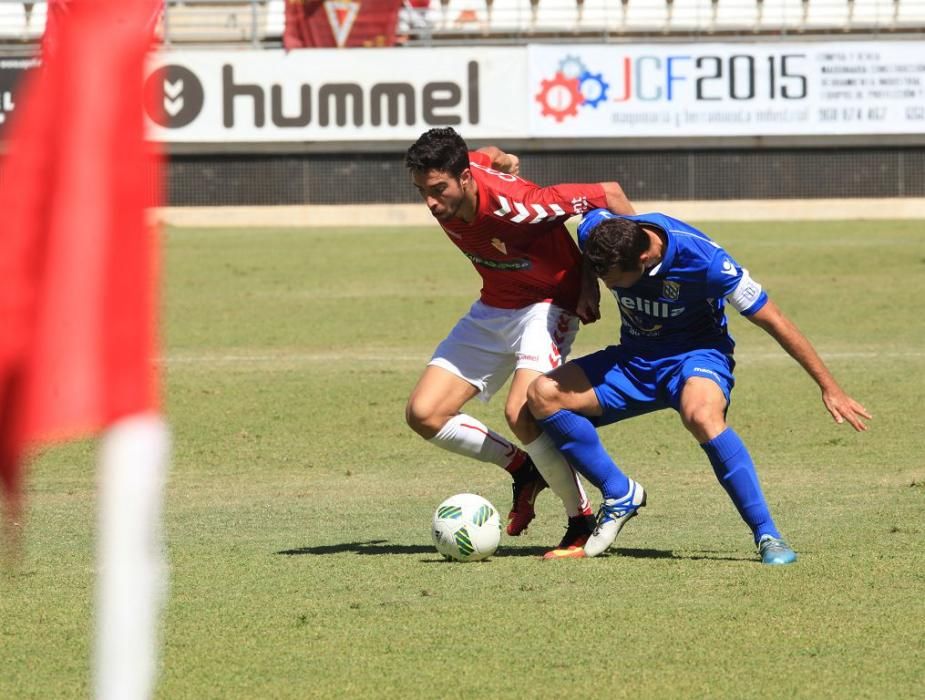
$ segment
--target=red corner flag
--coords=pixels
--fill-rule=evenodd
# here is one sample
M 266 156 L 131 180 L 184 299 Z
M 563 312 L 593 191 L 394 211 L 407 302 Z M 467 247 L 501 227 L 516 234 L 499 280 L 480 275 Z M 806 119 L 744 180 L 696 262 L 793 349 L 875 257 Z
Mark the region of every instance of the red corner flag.
M 0 479 L 16 514 L 23 462 L 30 445 L 92 433 L 123 417 L 157 408 L 157 377 L 153 368 L 155 315 L 155 232 L 146 224 L 144 207 L 155 204 L 158 187 L 155 158 L 143 141 L 143 67 L 151 41 L 151 19 L 160 0 L 72 0 L 41 69 L 34 73 L 8 132 L 6 155 L 0 163 Z

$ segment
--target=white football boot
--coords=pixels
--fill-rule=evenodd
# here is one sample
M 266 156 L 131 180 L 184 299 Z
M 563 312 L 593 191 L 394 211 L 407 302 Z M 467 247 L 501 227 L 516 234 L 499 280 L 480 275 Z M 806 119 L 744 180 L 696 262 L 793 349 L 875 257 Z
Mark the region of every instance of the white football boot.
M 586 557 L 595 557 L 607 550 L 613 543 L 625 523 L 637 514 L 638 509 L 646 505 L 646 494 L 643 486 L 630 479 L 628 493 L 620 499 L 607 499 L 601 505 L 597 515 L 597 524 L 595 529 L 584 546 L 584 553 Z

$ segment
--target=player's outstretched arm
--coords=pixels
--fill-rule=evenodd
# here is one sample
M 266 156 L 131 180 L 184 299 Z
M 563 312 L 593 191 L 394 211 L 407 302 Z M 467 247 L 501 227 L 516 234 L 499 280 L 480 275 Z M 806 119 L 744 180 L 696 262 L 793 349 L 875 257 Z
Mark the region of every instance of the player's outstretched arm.
M 519 159 L 516 155 L 507 153 L 494 146 L 487 146 L 478 149 L 478 151 L 487 155 L 491 158 L 492 163 L 491 167 L 498 171 L 514 175 L 519 175 Z
M 600 183 L 604 190 L 606 198 L 606 207 L 612 212 L 619 215 L 632 215 L 636 214 L 635 209 L 618 183 L 614 181 Z
M 857 431 L 863 431 L 868 428 L 861 418 L 873 418 L 865 408 L 842 390 L 810 342 L 799 329 L 771 300 L 748 319 L 769 333 L 805 370 L 809 374 L 822 390 L 822 399 L 827 409 L 837 423 L 841 424 L 846 421 Z

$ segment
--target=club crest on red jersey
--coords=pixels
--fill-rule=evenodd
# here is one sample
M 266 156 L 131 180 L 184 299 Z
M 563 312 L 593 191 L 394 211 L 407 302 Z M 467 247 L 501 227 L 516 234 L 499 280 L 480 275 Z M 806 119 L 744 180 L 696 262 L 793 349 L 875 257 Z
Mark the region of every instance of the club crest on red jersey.
M 324 9 L 336 43 L 338 47 L 344 47 L 349 37 L 352 28 L 360 10 L 360 2 L 348 0 L 326 0 L 324 4 Z

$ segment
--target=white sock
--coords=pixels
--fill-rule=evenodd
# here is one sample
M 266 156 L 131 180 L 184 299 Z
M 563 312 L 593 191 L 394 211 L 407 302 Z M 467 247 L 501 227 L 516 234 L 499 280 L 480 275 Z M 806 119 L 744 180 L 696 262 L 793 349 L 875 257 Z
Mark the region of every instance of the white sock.
M 518 448 L 508 440 L 488 428 L 480 421 L 466 414 L 457 414 L 447 422 L 429 442 L 454 453 L 474 458 L 481 461 L 493 463 L 503 468 L 507 469 L 518 453 Z
M 145 414 L 118 421 L 104 434 L 99 459 L 99 487 L 97 559 L 96 642 L 94 668 L 95 696 L 98 700 L 145 699 L 153 697 L 158 653 L 158 623 L 166 589 L 166 568 L 162 531 L 162 507 L 170 440 L 166 425 L 160 416 Z
M 590 512 L 590 503 L 577 475 L 550 438 L 544 433 L 538 438 L 522 448 L 527 452 L 553 492 L 561 499 L 569 517 L 573 517 Z

